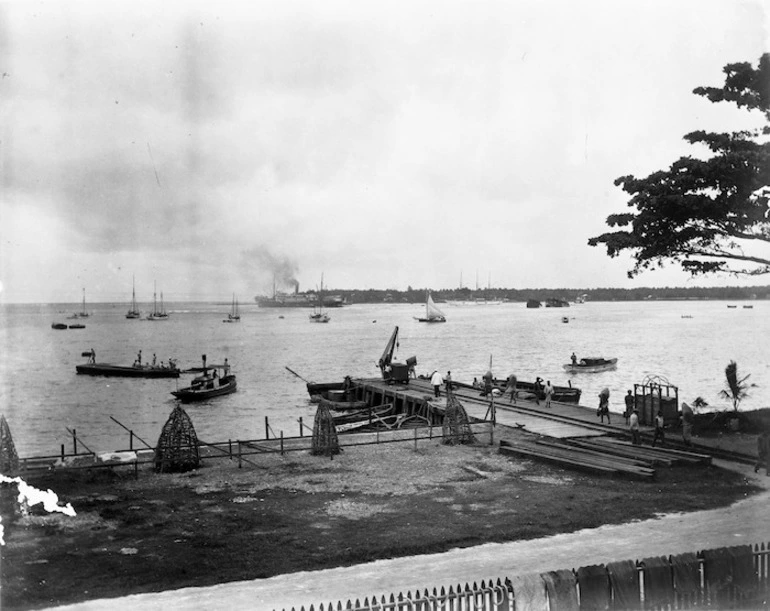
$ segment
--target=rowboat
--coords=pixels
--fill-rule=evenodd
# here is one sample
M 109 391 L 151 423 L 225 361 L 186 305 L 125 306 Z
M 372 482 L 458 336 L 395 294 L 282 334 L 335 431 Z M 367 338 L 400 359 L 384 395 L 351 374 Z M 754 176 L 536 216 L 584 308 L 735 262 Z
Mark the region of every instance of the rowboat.
M 321 396 L 319 400 L 319 405 L 325 406 L 331 410 L 341 411 L 360 410 L 368 407 L 368 403 L 365 401 L 337 401 Z
M 334 424 L 337 432 L 341 432 L 353 430 L 369 426 L 389 417 L 394 415 L 394 404 L 389 403 L 378 406 L 361 409 L 349 412 L 339 412 L 331 411 Z
M 607 359 L 600 357 L 586 357 L 571 363 L 563 365 L 563 368 L 570 373 L 594 373 L 616 369 L 618 358 L 613 358 Z

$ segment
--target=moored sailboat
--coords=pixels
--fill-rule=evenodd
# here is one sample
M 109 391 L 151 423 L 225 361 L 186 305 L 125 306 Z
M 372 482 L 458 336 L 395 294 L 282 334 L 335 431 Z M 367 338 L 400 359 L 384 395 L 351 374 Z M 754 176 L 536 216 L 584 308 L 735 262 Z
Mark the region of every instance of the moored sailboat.
M 89 314 L 86 309 L 85 296 L 85 288 L 83 288 L 83 292 L 82 307 L 81 311 L 75 315 L 74 315 L 70 318 L 84 318 L 89 317 Z
M 328 323 L 330 320 L 330 316 L 323 311 L 323 300 L 322 296 L 323 286 L 323 273 L 321 279 L 321 284 L 317 294 L 317 304 L 315 305 L 313 314 L 309 315 L 309 319 L 311 322 L 322 323 Z
M 138 308 L 135 295 L 135 283 L 132 277 L 132 301 L 131 306 L 126 315 L 126 319 L 136 319 L 140 318 L 141 314 L 140 310 Z
M 165 310 L 163 303 L 163 293 L 161 292 L 160 308 L 158 308 L 157 297 L 157 293 L 155 289 L 153 296 L 153 311 L 147 316 L 147 320 L 151 320 L 155 321 L 168 319 L 168 315 Z
M 238 305 L 238 301 L 236 299 L 234 294 L 233 297 L 231 312 L 228 314 L 228 318 L 222 320 L 226 323 L 240 322 L 240 317 Z

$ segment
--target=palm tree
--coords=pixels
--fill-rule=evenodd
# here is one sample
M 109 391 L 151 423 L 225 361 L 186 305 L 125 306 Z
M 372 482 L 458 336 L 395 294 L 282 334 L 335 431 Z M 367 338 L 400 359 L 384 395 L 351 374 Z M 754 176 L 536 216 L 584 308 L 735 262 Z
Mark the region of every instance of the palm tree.
M 737 365 L 735 361 L 731 361 L 725 369 L 726 381 L 726 388 L 720 392 L 720 396 L 733 402 L 733 410 L 737 412 L 740 402 L 748 396 L 748 388 L 755 385 L 749 384 L 745 381 L 750 377 L 750 374 L 742 378 L 738 377 Z

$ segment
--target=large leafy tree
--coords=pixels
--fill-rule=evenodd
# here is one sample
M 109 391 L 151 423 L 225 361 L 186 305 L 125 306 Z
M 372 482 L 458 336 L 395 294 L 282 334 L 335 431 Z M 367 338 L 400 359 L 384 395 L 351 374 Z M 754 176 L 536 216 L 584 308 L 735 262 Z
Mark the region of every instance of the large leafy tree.
M 755 130 L 726 133 L 696 131 L 683 136 L 688 143 L 705 145 L 712 155 L 708 158 L 680 157 L 669 169 L 655 172 L 644 178 L 623 175 L 614 182 L 631 196 L 627 206 L 633 211 L 608 216 L 608 226 L 619 229 L 588 239 L 591 246 L 605 245 L 609 256 L 614 257 L 623 251 L 631 252 L 635 264 L 628 274 L 631 278 L 648 268 L 661 267 L 666 262 L 675 262 L 691 274 L 726 273 L 738 275 L 758 275 L 770 273 L 770 220 L 768 212 L 770 187 L 770 52 L 760 56 L 756 69 L 749 62 L 729 64 L 724 67 L 725 82 L 722 87 L 698 87 L 692 92 L 715 102 L 730 102 L 747 111 L 761 114 L 762 127 Z

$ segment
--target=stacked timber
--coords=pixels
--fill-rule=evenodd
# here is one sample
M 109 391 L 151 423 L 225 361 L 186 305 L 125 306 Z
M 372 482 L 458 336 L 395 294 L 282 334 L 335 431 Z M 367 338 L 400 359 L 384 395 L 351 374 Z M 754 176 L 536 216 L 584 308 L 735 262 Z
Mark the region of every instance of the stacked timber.
M 669 467 L 679 465 L 711 464 L 712 456 L 706 454 L 663 447 L 658 447 L 635 445 L 627 441 L 613 438 L 587 438 L 585 439 L 572 439 L 569 443 L 588 449 L 593 449 L 617 456 L 631 457 L 647 461 L 652 464 Z
M 654 479 L 656 467 L 671 467 L 679 465 L 705 465 L 711 463 L 711 456 L 704 454 L 660 447 L 634 445 L 626 441 L 608 438 L 581 438 L 563 439 L 544 436 L 535 438 L 526 438 L 512 442 L 501 440 L 500 445 L 500 453 L 522 456 L 546 461 L 562 466 L 604 475 L 621 476 L 649 480 Z
M 549 462 L 567 468 L 589 472 L 593 474 L 651 480 L 655 478 L 655 469 L 641 461 L 633 459 L 625 459 L 595 451 L 584 449 L 561 442 L 553 438 L 541 438 L 537 439 L 524 439 L 513 442 L 501 440 L 500 445 L 500 452 L 504 454 L 521 456 Z

